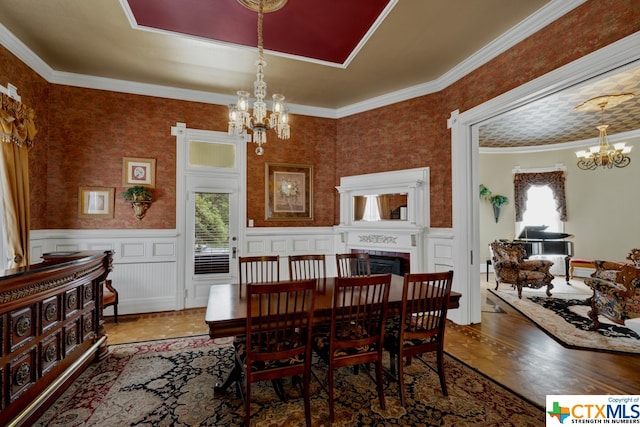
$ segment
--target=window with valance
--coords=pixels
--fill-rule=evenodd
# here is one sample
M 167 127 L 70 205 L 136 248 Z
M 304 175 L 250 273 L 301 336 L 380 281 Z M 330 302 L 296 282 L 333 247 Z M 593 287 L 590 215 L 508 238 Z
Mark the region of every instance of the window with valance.
M 29 265 L 29 235 L 30 213 L 29 189 L 28 152 L 33 145 L 35 136 L 37 132 L 34 124 L 35 116 L 34 110 L 22 104 L 20 98 L 15 92 L 15 87 L 10 85 L 0 93 L 0 195 L 3 212 L 3 219 L 0 223 L 4 236 L 0 247 L 2 255 L 8 253 L 8 260 L 0 258 L 0 268 L 14 268 Z
M 34 138 L 37 132 L 35 125 L 35 114 L 33 110 L 6 94 L 0 93 L 0 140 L 3 142 L 12 142 L 19 146 L 25 145 L 30 148 L 33 144 Z
M 516 222 L 522 221 L 527 199 L 527 192 L 531 186 L 549 186 L 553 192 L 556 205 L 556 209 L 560 216 L 561 221 L 567 221 L 565 186 L 565 176 L 563 171 L 554 171 L 550 172 L 516 173 L 514 176 L 514 185 L 515 207 Z

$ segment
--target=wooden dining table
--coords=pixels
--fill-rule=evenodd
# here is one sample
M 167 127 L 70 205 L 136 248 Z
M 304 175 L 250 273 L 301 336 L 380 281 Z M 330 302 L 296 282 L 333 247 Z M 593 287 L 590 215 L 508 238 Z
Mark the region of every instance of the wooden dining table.
M 246 334 L 247 305 L 247 293 L 245 289 L 240 297 L 240 285 L 236 283 L 231 284 L 217 284 L 211 286 L 205 317 L 205 321 L 209 327 L 209 337 L 214 338 L 221 338 Z M 333 296 L 335 277 L 331 277 L 318 284 L 315 294 L 313 324 L 319 325 L 330 321 L 333 302 Z M 400 314 L 402 305 L 403 276 L 392 275 L 388 307 L 388 315 Z M 236 380 L 238 375 L 236 366 L 221 383 L 216 383 L 213 390 L 217 393 L 222 393 Z M 458 308 L 461 294 L 457 292 L 451 292 L 448 308 L 453 309 Z
M 217 284 L 210 287 L 209 299 L 205 316 L 205 321 L 209 327 L 209 337 L 214 338 L 219 338 L 242 335 L 246 334 L 247 303 L 245 290 L 240 298 L 239 284 L 235 283 L 231 284 Z M 319 284 L 315 295 L 314 308 L 314 324 L 322 324 L 330 321 L 333 297 L 335 278 L 329 276 L 324 284 Z M 402 302 L 403 276 L 392 275 L 387 315 L 400 314 Z M 449 303 L 449 309 L 455 309 L 459 307 L 460 293 L 452 291 Z

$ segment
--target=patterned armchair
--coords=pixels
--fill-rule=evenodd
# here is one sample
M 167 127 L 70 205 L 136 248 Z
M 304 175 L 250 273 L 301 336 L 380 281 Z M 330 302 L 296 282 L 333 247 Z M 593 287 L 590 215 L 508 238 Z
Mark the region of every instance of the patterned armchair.
M 519 298 L 522 298 L 522 289 L 524 286 L 536 289 L 546 286 L 546 295 L 551 296 L 550 291 L 553 287 L 552 281 L 554 277 L 549 271 L 554 262 L 546 260 L 525 260 L 526 252 L 522 245 L 504 240 L 496 240 L 490 244 L 495 274 L 496 284 L 496 291 L 500 283 L 508 283 L 517 288 Z
M 600 325 L 598 317 L 601 314 L 616 323 L 623 325 L 632 319 L 640 319 L 640 249 L 633 249 L 627 258 L 634 264 L 627 264 L 605 261 L 595 261 L 596 271 L 583 282 L 593 290 L 593 296 L 588 299 L 591 306 L 589 316 L 593 323 L 590 329 L 598 329 Z

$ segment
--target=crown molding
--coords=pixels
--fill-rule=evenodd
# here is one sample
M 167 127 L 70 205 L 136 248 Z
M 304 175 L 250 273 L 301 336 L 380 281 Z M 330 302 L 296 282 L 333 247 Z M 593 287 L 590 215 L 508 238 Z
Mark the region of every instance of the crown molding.
M 387 94 L 358 103 L 337 109 L 338 118 L 344 117 L 393 104 L 440 91 L 444 89 L 512 47 L 585 2 L 587 0 L 552 0 L 546 5 L 484 47 L 473 54 L 462 62 L 434 81 L 428 82 Z
M 513 147 L 479 147 L 480 154 L 519 154 L 545 152 L 561 150 L 576 149 L 584 149 L 589 146 L 598 145 L 598 136 L 587 139 L 562 143 L 533 146 Z M 607 136 L 609 143 L 612 144 L 619 142 L 629 142 L 631 143 L 640 142 L 640 129 L 636 129 L 631 131 L 608 135 Z
M 424 83 L 337 109 L 332 109 L 296 104 L 288 104 L 291 113 L 336 119 L 382 107 L 421 96 L 440 91 L 552 22 L 585 2 L 587 0 L 551 0 L 549 3 L 434 81 Z M 4 26 L 0 23 L 0 43 L 48 82 L 54 84 L 60 84 L 78 87 L 198 102 L 226 105 L 232 102 L 234 98 L 228 95 L 113 79 L 63 72 L 54 70 L 18 39 Z

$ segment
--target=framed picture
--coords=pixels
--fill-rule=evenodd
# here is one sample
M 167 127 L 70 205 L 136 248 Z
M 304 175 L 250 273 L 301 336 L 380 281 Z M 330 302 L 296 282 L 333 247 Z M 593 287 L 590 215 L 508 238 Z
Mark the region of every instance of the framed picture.
M 266 163 L 265 168 L 265 185 L 265 220 L 313 220 L 313 165 Z
M 151 159 L 137 158 L 123 157 L 123 186 L 145 186 L 153 188 L 155 187 L 155 171 L 156 159 Z
M 78 214 L 79 218 L 113 218 L 114 214 L 114 188 L 102 187 L 79 187 L 79 203 Z

